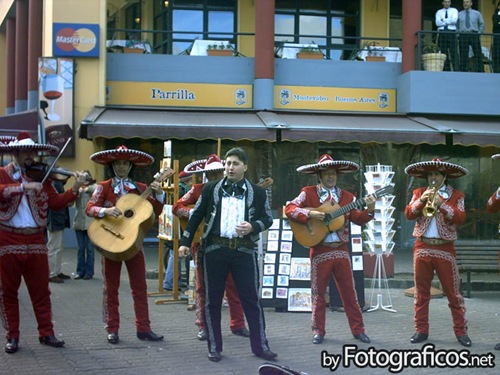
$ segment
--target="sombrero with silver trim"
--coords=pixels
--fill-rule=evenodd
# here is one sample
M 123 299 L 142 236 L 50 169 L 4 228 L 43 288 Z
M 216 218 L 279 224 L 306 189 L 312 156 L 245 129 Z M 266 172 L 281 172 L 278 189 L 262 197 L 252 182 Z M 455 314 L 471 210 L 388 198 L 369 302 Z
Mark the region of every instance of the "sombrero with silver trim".
M 13 136 L 0 136 L 0 145 L 5 145 L 12 141 L 13 141 L 17 138 Z
M 99 164 L 106 165 L 116 160 L 127 160 L 131 163 L 137 166 L 146 166 L 151 165 L 154 161 L 154 157 L 142 151 L 132 149 L 128 149 L 126 146 L 122 145 L 116 148 L 116 149 L 100 151 L 93 154 L 90 157 L 91 160 Z
M 336 169 L 338 173 L 344 173 L 353 172 L 359 170 L 359 165 L 353 162 L 344 160 L 335 160 L 328 154 L 323 154 L 319 159 L 318 163 L 314 164 L 308 164 L 297 168 L 297 172 L 301 173 L 310 174 L 314 174 L 318 172 L 332 167 Z
M 430 172 L 437 172 L 445 174 L 448 178 L 452 179 L 461 177 L 468 174 L 468 170 L 460 165 L 448 162 L 445 162 L 438 158 L 435 158 L 430 161 L 419 162 L 411 164 L 405 168 L 405 173 L 411 176 L 421 178 L 427 178 L 427 174 Z
M 490 157 L 493 159 L 500 159 L 500 154 L 495 154 Z
M 57 146 L 48 144 L 38 144 L 33 141 L 30 136 L 28 132 L 21 132 L 18 136 L 5 143 L 6 141 L 0 142 L 0 152 L 41 152 L 56 153 L 60 150 Z
M 184 172 L 191 174 L 196 174 L 208 172 L 220 171 L 224 170 L 224 165 L 220 158 L 215 154 L 211 154 L 206 159 L 198 160 L 188 164 L 184 169 Z

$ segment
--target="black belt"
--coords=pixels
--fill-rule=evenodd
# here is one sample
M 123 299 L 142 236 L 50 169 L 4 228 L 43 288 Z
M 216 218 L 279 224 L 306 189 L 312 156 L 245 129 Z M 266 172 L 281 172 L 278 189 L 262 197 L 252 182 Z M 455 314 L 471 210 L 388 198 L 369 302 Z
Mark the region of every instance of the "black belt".
M 17 228 L 1 225 L 0 226 L 0 230 L 7 232 L 8 232 L 27 235 L 36 234 L 43 231 L 43 228 L 36 228 L 38 227 L 32 228 Z
M 209 245 L 214 244 L 218 245 L 232 249 L 236 249 L 240 247 L 251 248 L 253 249 L 256 246 L 254 242 L 247 238 L 241 238 L 237 237 L 233 238 L 228 238 L 215 236 L 211 236 L 207 238 L 207 244 Z

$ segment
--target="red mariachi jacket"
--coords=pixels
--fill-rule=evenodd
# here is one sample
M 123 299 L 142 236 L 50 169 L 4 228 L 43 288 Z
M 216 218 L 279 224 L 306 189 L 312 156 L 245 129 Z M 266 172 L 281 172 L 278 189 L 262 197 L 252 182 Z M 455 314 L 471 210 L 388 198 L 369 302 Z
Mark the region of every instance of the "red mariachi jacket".
M 499 211 L 500 209 L 500 199 L 497 199 L 496 196 L 497 192 L 495 191 L 492 195 L 487 202 L 486 208 L 487 212 L 491 213 L 495 213 Z
M 60 194 L 55 190 L 50 179 L 47 179 L 43 185 L 42 191 L 37 194 L 30 192 L 27 196 L 31 213 L 37 226 L 42 228 L 46 227 L 48 208 L 57 211 L 62 210 L 73 202 L 78 198 L 78 193 L 74 193 L 71 188 Z M 11 163 L 4 167 L 0 167 L 0 222 L 9 221 L 18 210 L 22 198 L 24 193 L 21 181 L 13 179 L 14 165 Z
M 115 192 L 111 185 L 112 179 L 111 179 L 98 183 L 92 196 L 87 205 L 86 214 L 89 216 L 97 218 L 101 209 L 104 208 L 114 207 L 120 197 Z M 152 204 L 155 215 L 159 216 L 163 209 L 163 203 L 158 201 L 151 195 L 146 199 Z M 129 191 L 129 193 L 141 195 L 140 194 L 147 189 L 147 185 L 139 182 L 134 182 L 141 191 L 138 191 L 137 189 Z
M 454 189 L 449 185 L 447 185 L 447 190 L 449 194 L 449 198 L 443 202 L 436 214 L 438 233 L 442 239 L 453 241 L 457 239 L 456 225 L 460 225 L 464 222 L 466 217 L 464 199 L 464 194 L 458 190 Z M 430 225 L 432 218 L 424 217 L 421 212 L 425 206 L 419 199 L 427 188 L 423 187 L 414 190 L 412 198 L 404 212 L 405 216 L 408 220 L 416 220 L 416 223 L 413 234 L 414 237 L 420 237 L 424 235 Z
M 306 207 L 319 207 L 321 204 L 318 192 L 318 185 L 313 186 L 307 186 L 302 189 L 298 197 L 288 203 L 285 209 L 285 213 L 289 219 L 303 224 L 307 223 L 310 219 L 308 216 L 309 210 L 303 209 Z M 358 225 L 364 225 L 372 219 L 367 210 L 360 211 L 358 210 L 353 210 L 345 214 L 345 226 L 336 232 L 340 239 L 344 242 L 349 241 L 349 221 L 351 221 Z M 352 193 L 342 189 L 338 189 L 337 193 L 339 194 L 339 204 L 341 207 L 352 203 L 355 197 Z
M 202 190 L 205 183 L 199 183 L 193 185 L 189 191 L 176 202 L 173 206 L 172 211 L 175 216 L 182 218 L 189 219 L 189 213 L 196 203 L 201 195 Z

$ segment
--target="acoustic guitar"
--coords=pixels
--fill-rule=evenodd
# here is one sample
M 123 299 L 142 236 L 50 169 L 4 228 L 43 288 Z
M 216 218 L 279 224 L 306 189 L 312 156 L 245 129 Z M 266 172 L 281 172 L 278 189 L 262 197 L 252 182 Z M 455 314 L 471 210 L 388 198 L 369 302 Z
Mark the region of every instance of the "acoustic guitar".
M 198 227 L 193 238 L 195 242 L 199 242 L 203 234 L 204 226 L 204 220 L 202 220 L 202 221 Z M 267 189 L 271 187 L 273 183 L 273 179 L 269 177 L 262 181 L 257 184 L 259 186 L 265 189 Z M 187 227 L 189 219 L 182 217 L 178 217 L 181 229 L 183 232 Z M 186 207 L 192 209 L 195 205 L 190 205 Z
M 109 259 L 117 261 L 125 261 L 132 258 L 142 247 L 145 234 L 153 227 L 155 220 L 155 216 L 153 208 L 147 197 L 153 192 L 149 186 L 141 195 L 133 194 L 127 194 L 119 198 L 115 206 L 121 210 L 122 215 L 118 217 L 105 216 L 101 218 L 95 218 L 91 223 L 88 230 L 88 235 L 98 251 L 104 256 Z M 176 172 L 170 168 L 165 168 L 155 175 L 155 182 L 161 182 L 172 176 Z
M 347 205 L 342 207 L 333 201 L 324 202 L 321 206 L 314 208 L 309 207 L 305 209 L 319 211 L 325 213 L 325 218 L 322 220 L 312 218 L 305 224 L 290 220 L 291 229 L 297 241 L 302 245 L 306 247 L 312 247 L 322 242 L 325 237 L 330 233 L 338 230 L 344 226 L 345 222 L 345 218 L 344 214 L 354 209 L 361 209 L 365 204 L 365 198 L 361 198 Z M 377 198 L 390 194 L 394 191 L 394 187 L 389 185 L 374 192 L 372 195 Z

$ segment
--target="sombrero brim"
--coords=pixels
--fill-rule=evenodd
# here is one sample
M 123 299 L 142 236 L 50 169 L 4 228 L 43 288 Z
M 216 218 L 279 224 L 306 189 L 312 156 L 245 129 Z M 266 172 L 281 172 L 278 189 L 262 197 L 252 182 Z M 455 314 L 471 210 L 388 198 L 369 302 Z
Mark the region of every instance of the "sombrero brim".
M 0 145 L 6 144 L 4 145 L 6 145 L 10 142 L 15 140 L 17 138 L 13 136 L 0 136 Z
M 221 163 L 219 167 L 218 163 L 211 163 L 206 169 L 206 163 L 207 159 L 201 159 L 203 160 L 199 160 L 192 162 L 185 166 L 184 171 L 184 172 L 192 174 L 198 174 L 208 172 L 221 171 L 225 169 L 223 163 Z
M 60 150 L 57 146 L 46 144 L 4 144 L 0 143 L 0 152 L 41 152 L 56 153 Z
M 136 150 L 130 149 L 114 149 L 112 150 L 106 150 L 95 153 L 90 156 L 91 160 L 99 164 L 106 165 L 116 160 L 127 160 L 133 164 L 139 166 L 146 166 L 150 165 L 154 162 L 154 158 L 150 155 L 144 152 Z
M 297 168 L 297 172 L 307 174 L 314 174 L 322 170 L 329 169 L 327 168 L 334 167 L 338 173 L 346 173 L 353 172 L 359 170 L 359 165 L 355 163 L 350 161 L 338 160 L 332 160 L 321 163 L 305 165 Z
M 405 173 L 411 176 L 419 178 L 426 178 L 429 172 L 435 172 L 444 173 L 448 178 L 453 179 L 461 177 L 468 174 L 468 170 L 465 168 L 459 165 L 447 162 L 439 161 L 427 161 L 423 162 L 418 162 L 410 165 L 405 168 Z
M 493 159 L 500 159 L 500 154 L 495 154 L 490 157 Z

